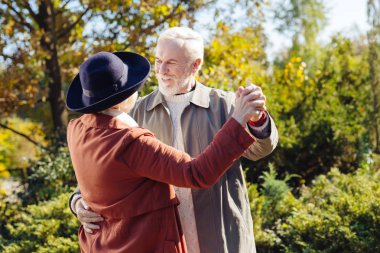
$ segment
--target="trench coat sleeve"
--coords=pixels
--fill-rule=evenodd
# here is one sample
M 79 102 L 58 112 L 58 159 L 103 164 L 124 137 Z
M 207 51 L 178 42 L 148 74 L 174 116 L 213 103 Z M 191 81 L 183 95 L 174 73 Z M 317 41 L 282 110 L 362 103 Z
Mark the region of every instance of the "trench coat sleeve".
M 126 137 L 126 149 L 124 153 L 123 158 L 128 167 L 140 176 L 163 182 L 181 187 L 198 188 L 207 188 L 212 186 L 220 177 L 242 154 L 256 139 L 232 117 L 214 137 L 213 141 L 197 158 L 193 159 L 187 154 L 162 143 L 151 135 L 141 135 L 137 138 L 132 134 Z
M 258 138 L 257 136 L 255 143 L 254 143 L 247 149 L 243 155 L 247 159 L 255 161 L 260 159 L 270 154 L 276 148 L 278 141 L 278 131 L 274 122 L 273 118 L 267 112 L 267 115 L 269 119 L 268 126 L 266 127 L 270 128 L 270 135 L 266 138 Z
M 273 119 L 268 112 L 266 112 L 269 119 L 267 129 L 262 131 L 269 132 L 269 137 L 263 138 L 256 136 L 256 141 L 244 152 L 243 156 L 248 159 L 254 161 L 258 160 L 270 154 L 276 148 L 278 141 L 278 132 L 277 128 Z M 225 98 L 225 105 L 227 108 L 228 115 L 225 116 L 230 117 L 234 111 L 236 98 L 235 93 L 229 91 Z M 249 131 L 254 135 L 255 135 L 254 131 Z M 248 130 L 248 125 L 247 128 Z

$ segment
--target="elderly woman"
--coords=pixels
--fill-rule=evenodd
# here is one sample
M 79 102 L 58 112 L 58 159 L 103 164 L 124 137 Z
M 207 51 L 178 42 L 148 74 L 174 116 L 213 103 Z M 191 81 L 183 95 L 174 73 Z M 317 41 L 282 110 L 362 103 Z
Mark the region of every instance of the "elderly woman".
M 250 98 L 242 88 L 237 93 L 236 107 L 232 117 L 215 136 L 213 142 L 194 160 L 188 155 L 158 141 L 151 132 L 138 126 L 136 122 L 125 113 L 133 107 L 137 98 L 137 91 L 147 78 L 150 70 L 150 63 L 140 55 L 128 52 L 100 52 L 91 57 L 81 65 L 79 73 L 70 85 L 67 95 L 67 106 L 71 111 L 85 113 L 80 118 L 70 121 L 67 131 L 68 145 L 76 176 L 82 195 L 92 209 L 104 217 L 100 230 L 93 234 L 87 233 L 80 226 L 79 237 L 81 252 L 98 252 L 183 253 L 187 251 L 177 210 L 178 201 L 172 185 L 195 188 L 206 188 L 214 184 L 225 171 L 254 142 L 254 138 L 244 127 L 255 111 L 250 104 Z

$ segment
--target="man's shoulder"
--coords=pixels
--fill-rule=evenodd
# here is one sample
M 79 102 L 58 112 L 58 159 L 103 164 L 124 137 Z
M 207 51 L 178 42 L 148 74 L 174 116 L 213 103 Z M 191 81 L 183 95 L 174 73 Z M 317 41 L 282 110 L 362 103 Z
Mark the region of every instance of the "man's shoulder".
M 148 106 L 154 99 L 158 94 L 159 91 L 157 90 L 150 93 L 149 94 L 142 97 L 139 97 L 131 111 L 132 116 L 133 115 L 138 112 L 145 112 L 148 107 Z
M 234 106 L 235 102 L 235 94 L 232 92 L 223 90 L 216 88 L 206 86 L 198 82 L 194 92 L 193 97 L 191 102 L 196 106 L 212 112 L 217 111 L 221 112 L 224 111 L 228 114 Z
M 144 96 L 139 98 L 137 101 L 137 103 L 148 103 L 150 99 L 152 99 L 157 95 L 159 91 L 157 90 L 156 90 L 152 92 L 147 95 Z
M 213 103 L 215 104 L 222 103 L 231 104 L 229 103 L 234 103 L 235 99 L 235 93 L 231 91 L 228 91 L 217 88 L 210 88 L 210 93 L 209 93 L 211 105 Z
M 201 86 L 199 87 L 202 93 L 206 90 L 209 94 L 210 98 L 226 100 L 224 99 L 234 99 L 235 97 L 235 93 L 231 91 L 221 90 L 223 89 L 208 86 L 202 83 L 198 82 L 196 84 Z
M 211 88 L 210 96 L 214 96 L 218 97 L 222 99 L 228 99 L 233 97 L 233 98 L 235 97 L 235 93 L 231 91 L 228 91 L 217 88 Z

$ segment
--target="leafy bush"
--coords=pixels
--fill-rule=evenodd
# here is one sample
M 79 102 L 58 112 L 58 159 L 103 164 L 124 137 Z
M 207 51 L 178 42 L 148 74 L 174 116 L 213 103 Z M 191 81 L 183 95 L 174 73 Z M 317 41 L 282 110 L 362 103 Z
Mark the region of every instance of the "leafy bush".
M 302 187 L 299 199 L 294 197 L 286 187 L 277 187 L 282 183 L 270 177 L 265 177 L 264 187 L 261 191 L 262 195 L 258 197 L 257 187 L 253 185 L 249 186 L 250 197 L 257 197 L 251 200 L 252 214 L 254 218 L 256 239 L 258 252 L 307 252 L 312 253 L 323 252 L 327 253 L 380 252 L 380 183 L 380 171 L 375 172 L 368 169 L 359 169 L 356 173 L 347 175 L 334 168 L 326 175 L 321 175 L 314 180 L 311 187 Z
M 49 201 L 40 203 L 39 205 L 30 205 L 18 213 L 7 222 L 6 229 L 10 236 L 8 239 L 0 238 L 0 251 L 6 253 L 31 252 L 47 252 L 62 253 L 79 252 L 79 246 L 77 238 L 77 232 L 79 225 L 76 219 L 71 213 L 67 205 L 70 193 L 65 193 Z
M 3 243 L 6 239 L 4 238 L 9 238 L 11 237 L 9 232 L 6 228 L 7 224 L 16 216 L 19 211 L 20 207 L 20 203 L 19 199 L 11 199 L 6 195 L 2 195 L 4 196 L 0 196 L 0 245 L 1 245 L 5 244 Z
M 26 139 L 18 135 L 11 132 L 10 130 L 0 127 L 0 178 L 9 176 L 8 168 L 26 168 L 29 164 L 30 160 L 35 160 L 39 158 L 40 153 L 40 149 L 35 145 L 30 142 L 26 141 Z M 27 119 L 23 119 L 13 116 L 0 121 L 4 124 L 15 130 L 32 137 L 32 139 L 43 146 L 47 144 L 45 133 L 43 131 L 42 123 L 37 123 Z
M 22 200 L 24 204 L 33 204 L 53 198 L 65 192 L 69 191 L 70 187 L 76 186 L 76 180 L 74 171 L 71 162 L 69 153 L 67 147 L 61 147 L 57 153 L 47 153 L 38 161 L 31 165 L 24 183 L 26 186 L 26 191 L 19 196 Z
M 71 213 L 68 207 L 68 199 L 76 184 L 75 175 L 71 163 L 67 148 L 63 147 L 56 153 L 44 153 L 39 161 L 34 162 L 28 169 L 28 174 L 22 183 L 25 191 L 17 194 L 13 193 L 8 197 L 2 197 L 0 200 L 0 227 L 1 231 L 0 242 L 0 252 L 78 252 L 79 248 L 77 237 L 77 232 L 79 225 L 76 219 Z
M 302 176 L 300 182 L 292 181 L 292 186 L 299 186 L 302 181 L 309 183 L 318 175 L 325 174 L 333 167 L 338 167 L 345 172 L 351 172 L 355 171 L 365 155 L 372 151 L 370 137 L 374 131 L 369 127 L 372 123 L 371 118 L 371 104 L 365 101 L 371 101 L 371 93 L 368 80 L 369 76 L 366 54 L 352 41 L 341 36 L 337 36 L 332 38 L 330 43 L 318 49 L 317 55 L 319 60 L 310 65 L 302 54 L 289 57 L 280 64 L 275 64 L 267 85 L 263 88 L 268 99 L 267 106 L 277 125 L 281 142 L 271 156 L 254 163 L 246 163 L 251 169 L 247 175 L 249 181 L 258 183 L 262 168 L 267 168 L 269 162 L 275 165 L 279 174 L 293 173 Z

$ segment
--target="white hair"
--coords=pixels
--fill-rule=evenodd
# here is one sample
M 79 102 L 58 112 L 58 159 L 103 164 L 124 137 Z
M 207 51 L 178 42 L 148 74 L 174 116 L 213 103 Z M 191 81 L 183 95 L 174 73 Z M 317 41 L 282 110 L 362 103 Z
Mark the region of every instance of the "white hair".
M 157 43 L 164 40 L 173 40 L 182 42 L 185 50 L 191 61 L 193 61 L 197 59 L 201 59 L 201 62 L 197 70 L 198 71 L 203 63 L 204 47 L 204 42 L 203 38 L 201 34 L 189 28 L 185 27 L 173 27 L 166 30 L 162 33 L 160 35 Z

